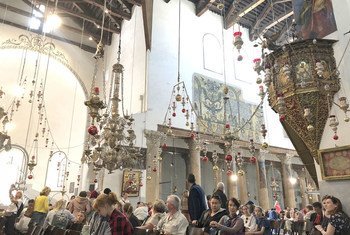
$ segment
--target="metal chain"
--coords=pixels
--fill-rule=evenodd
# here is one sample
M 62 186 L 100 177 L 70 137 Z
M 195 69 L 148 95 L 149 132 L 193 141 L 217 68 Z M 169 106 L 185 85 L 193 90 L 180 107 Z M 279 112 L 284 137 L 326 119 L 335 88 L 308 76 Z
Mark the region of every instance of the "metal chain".
M 93 88 L 94 90 L 97 75 L 98 69 L 98 59 L 96 59 L 94 67 L 93 77 L 92 79 L 91 88 L 90 90 L 92 94 L 93 92 Z
M 103 99 L 105 104 L 107 103 L 106 90 L 106 75 L 105 66 L 105 62 L 104 57 L 102 57 L 103 71 L 102 70 L 103 74 L 103 79 L 102 77 L 103 81 Z
M 121 96 L 122 112 L 123 116 L 125 116 L 124 109 L 124 74 L 122 71 L 121 76 Z

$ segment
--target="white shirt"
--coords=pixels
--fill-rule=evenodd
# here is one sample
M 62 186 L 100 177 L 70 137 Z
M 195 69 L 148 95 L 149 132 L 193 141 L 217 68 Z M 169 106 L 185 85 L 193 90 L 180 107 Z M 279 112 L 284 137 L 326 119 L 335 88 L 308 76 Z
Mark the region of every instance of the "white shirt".
M 176 213 L 172 215 L 168 213 L 160 220 L 157 226 L 157 230 L 162 231 L 166 234 L 178 235 L 182 235 L 186 234 L 186 231 L 189 224 L 187 218 L 179 211 L 176 212 Z
M 146 206 L 141 206 L 137 208 L 136 208 L 133 213 L 138 219 L 138 220 L 142 221 L 146 219 L 147 218 L 149 214 L 148 213 L 148 207 Z
M 11 203 L 6 210 L 6 212 L 11 213 L 17 213 L 18 210 L 22 203 L 22 200 L 21 199 L 17 199 L 17 206 L 15 203 L 11 202 Z
M 20 222 L 15 223 L 14 227 L 22 233 L 26 234 L 28 230 L 28 225 L 31 219 L 31 218 L 26 216 L 22 216 L 19 221 Z
M 256 231 L 257 228 L 256 219 L 254 215 L 246 216 L 247 215 L 242 215 L 241 218 L 242 218 L 244 222 L 244 226 L 246 229 L 246 231 L 251 231 L 249 232 Z

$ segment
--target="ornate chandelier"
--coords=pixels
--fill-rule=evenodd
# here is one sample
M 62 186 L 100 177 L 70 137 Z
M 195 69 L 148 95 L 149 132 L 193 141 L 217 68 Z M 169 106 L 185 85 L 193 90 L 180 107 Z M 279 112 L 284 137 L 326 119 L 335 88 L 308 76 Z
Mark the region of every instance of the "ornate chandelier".
M 268 55 L 265 62 L 265 84 L 268 89 L 270 106 L 279 114 L 281 122 L 291 140 L 294 144 L 297 151 L 303 153 L 303 161 L 306 166 L 313 166 L 313 159 L 318 160 L 318 156 L 317 151 L 319 147 L 324 128 L 327 120 L 334 95 L 340 88 L 338 75 L 332 45 L 335 41 L 317 39 L 319 40 L 312 40 L 298 41 L 284 46 Z M 339 139 L 336 134 L 338 122 L 334 116 L 330 116 L 330 123 L 334 132 L 334 140 Z M 310 173 L 315 176 L 315 170 L 308 167 Z
M 264 59 L 265 75 L 264 83 L 267 89 L 269 103 L 273 110 L 279 114 L 280 121 L 289 137 L 293 143 L 297 151 L 303 156 L 302 160 L 313 179 L 317 182 L 317 178 L 316 171 L 314 167 L 314 160 L 318 161 L 318 151 L 326 122 L 329 118 L 329 125 L 334 132 L 333 137 L 334 141 L 338 140 L 337 129 L 339 122 L 336 116 L 330 113 L 333 103 L 345 112 L 344 122 L 348 122 L 350 120 L 347 116 L 349 106 L 346 97 L 339 97 L 340 105 L 333 102 L 334 95 L 340 90 L 340 83 L 338 67 L 342 60 L 342 58 L 337 66 L 332 46 L 335 41 L 322 39 L 314 39 L 312 40 L 296 41 L 281 47 L 269 54 Z
M 119 40 L 118 58 L 117 63 L 113 65 L 113 74 L 110 88 L 112 96 L 110 99 L 111 104 L 104 113 L 103 115 L 100 115 L 101 110 L 105 108 L 105 104 L 99 99 L 99 88 L 94 88 L 92 94 L 89 100 L 85 102 L 90 111 L 89 113 L 92 119 L 92 124 L 88 130 L 91 140 L 90 142 L 92 149 L 88 146 L 82 159 L 82 162 L 93 163 L 95 172 L 98 172 L 100 169 L 105 168 L 111 173 L 118 168 L 128 167 L 133 168 L 139 165 L 140 167 L 140 158 L 142 155 L 139 148 L 135 147 L 134 144 L 136 137 L 133 127 L 134 118 L 130 115 L 124 113 L 122 109 L 123 116 L 119 114 L 119 102 L 123 102 L 123 98 L 120 94 L 120 90 L 123 95 L 123 76 L 124 66 L 120 63 L 121 45 L 121 41 Z M 95 57 L 97 60 L 102 57 Z M 94 124 L 96 120 L 97 125 Z
M 11 148 L 11 138 L 8 134 L 7 136 L 6 127 L 6 125 L 9 121 L 7 114 L 4 109 L 4 108 L 0 106 L 0 121 L 2 121 L 4 132 L 0 131 L 0 150 L 4 149 L 3 148 L 7 151 L 9 151 Z M 0 99 L 5 94 L 1 87 L 0 89 Z

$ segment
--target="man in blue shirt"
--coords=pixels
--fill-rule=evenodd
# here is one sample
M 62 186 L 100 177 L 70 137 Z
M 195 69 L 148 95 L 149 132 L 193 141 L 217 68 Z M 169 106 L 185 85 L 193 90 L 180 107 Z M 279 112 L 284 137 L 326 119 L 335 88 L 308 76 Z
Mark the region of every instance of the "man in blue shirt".
M 191 221 L 195 220 L 199 220 L 199 217 L 200 219 L 202 213 L 207 209 L 206 197 L 204 192 L 200 185 L 198 185 L 194 182 L 196 181 L 195 177 L 192 173 L 190 173 L 187 180 L 190 185 L 190 189 L 188 201 L 188 208 Z

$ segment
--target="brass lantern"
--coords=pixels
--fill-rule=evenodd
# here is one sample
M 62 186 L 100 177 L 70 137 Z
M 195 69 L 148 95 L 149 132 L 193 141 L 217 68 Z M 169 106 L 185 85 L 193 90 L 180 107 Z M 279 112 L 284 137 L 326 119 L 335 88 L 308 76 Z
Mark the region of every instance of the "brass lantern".
M 332 103 L 334 94 L 340 89 L 338 74 L 336 68 L 336 63 L 332 46 L 335 41 L 331 40 L 318 39 L 316 40 L 306 40 L 294 42 L 276 50 L 267 56 L 265 63 L 267 69 L 268 79 L 271 75 L 271 81 L 264 83 L 268 86 L 269 96 L 269 103 L 273 110 L 281 115 L 283 114 L 284 118 L 281 122 L 285 130 L 305 165 L 315 181 L 317 182 L 316 172 L 314 166 L 314 158 L 318 163 L 318 156 L 317 151 L 319 147 L 325 125 L 329 115 L 328 110 Z M 280 110 L 280 96 L 283 96 L 285 108 Z

